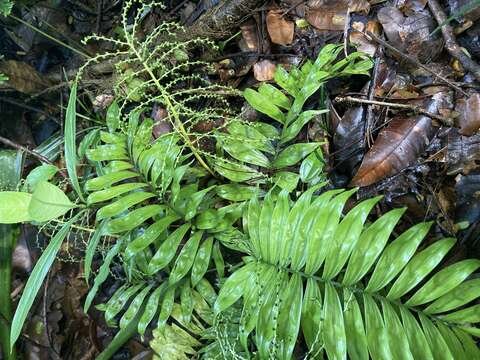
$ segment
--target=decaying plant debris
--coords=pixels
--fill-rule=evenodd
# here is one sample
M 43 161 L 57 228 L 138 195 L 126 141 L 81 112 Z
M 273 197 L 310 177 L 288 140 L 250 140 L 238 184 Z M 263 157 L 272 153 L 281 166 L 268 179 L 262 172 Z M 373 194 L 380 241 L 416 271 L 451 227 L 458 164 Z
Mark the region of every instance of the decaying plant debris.
M 0 323 L 0 359 L 298 359 L 478 359 L 480 241 L 480 2 L 476 0 L 277 0 L 149 0 L 23 1 L 0 0 Z

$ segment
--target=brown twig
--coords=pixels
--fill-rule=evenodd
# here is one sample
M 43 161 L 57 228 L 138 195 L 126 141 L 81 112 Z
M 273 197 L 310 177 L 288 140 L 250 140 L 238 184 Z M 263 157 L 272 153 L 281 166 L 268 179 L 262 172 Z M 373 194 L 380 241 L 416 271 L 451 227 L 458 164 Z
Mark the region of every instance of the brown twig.
M 355 103 L 375 105 L 382 106 L 386 106 L 394 108 L 404 109 L 412 111 L 417 114 L 421 114 L 437 120 L 444 124 L 444 125 L 451 126 L 453 125 L 453 121 L 449 118 L 444 117 L 427 111 L 424 109 L 418 106 L 407 104 L 402 104 L 386 102 L 356 98 L 349 96 L 340 96 L 335 98 L 335 102 L 350 102 Z
M 442 34 L 445 41 L 445 47 L 450 54 L 459 61 L 466 70 L 472 73 L 477 80 L 480 81 L 480 65 L 470 58 L 461 48 L 458 44 L 455 37 L 453 29 L 451 25 L 447 23 L 447 17 L 445 13 L 440 5 L 437 0 L 428 0 L 428 5 L 436 20 L 441 28 Z
M 404 53 L 369 31 L 363 34 L 368 38 L 373 40 L 383 46 L 394 52 L 406 60 L 412 63 L 426 71 L 446 84 L 464 95 L 468 96 L 468 94 L 462 89 L 456 85 L 451 81 L 440 75 L 433 70 L 422 64 L 418 60 L 413 57 L 409 55 Z

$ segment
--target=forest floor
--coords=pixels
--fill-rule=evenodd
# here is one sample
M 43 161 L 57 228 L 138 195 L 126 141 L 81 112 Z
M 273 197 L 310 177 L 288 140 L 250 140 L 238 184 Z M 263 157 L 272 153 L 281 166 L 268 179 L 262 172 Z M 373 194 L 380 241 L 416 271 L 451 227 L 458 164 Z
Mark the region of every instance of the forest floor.
M 174 21 L 186 27 L 187 33 L 212 39 L 219 46 L 215 52 L 194 54 L 214 67 L 213 77 L 218 84 L 240 91 L 264 83 L 273 83 L 277 65 L 288 69 L 315 58 L 326 44 L 342 44 L 341 56 L 356 50 L 370 55 L 374 61 L 370 74 L 331 79 L 322 90 L 323 104 L 329 111 L 323 122 L 311 122 L 303 138 L 322 142 L 326 176 L 332 188 L 359 187 L 358 200 L 381 194 L 383 198 L 374 210 L 378 216 L 393 208 L 407 207 L 402 228 L 424 221 L 434 221 L 434 233 L 458 238 L 450 261 L 480 256 L 480 20 L 480 4 L 467 0 L 286 0 L 270 1 L 248 0 L 164 0 L 164 7 L 153 6 L 144 16 L 139 28 L 147 37 L 161 22 Z M 62 136 L 69 93 L 75 74 L 86 60 L 111 48 L 111 44 L 100 39 L 83 44 L 82 39 L 88 35 L 121 36 L 120 20 L 123 1 L 30 0 L 16 2 L 10 16 L 0 18 L 0 71 L 8 80 L 0 82 L 0 148 L 26 151 L 22 174 L 26 175 L 39 161 L 52 163 L 64 170 Z M 93 308 L 86 314 L 83 305 L 88 289 L 81 260 L 86 246 L 80 239 L 65 243 L 36 300 L 21 338 L 21 351 L 26 359 L 93 359 L 118 330 L 106 326 L 102 313 Z M 80 129 L 101 122 L 114 94 L 114 80 L 111 63 L 101 62 L 88 67 L 78 90 L 84 100 L 85 119 L 80 121 Z M 16 304 L 29 275 L 46 245 L 49 232 L 31 225 L 23 224 L 13 257 L 14 272 L 11 297 Z M 151 359 L 150 334 L 143 339 L 134 336 L 113 359 Z M 97 296 L 98 303 L 110 296 L 118 285 L 111 279 Z M 231 100 L 232 109 L 239 111 L 248 107 L 242 96 Z M 318 105 L 318 97 L 306 105 L 307 109 Z M 151 113 L 153 120 L 161 122 L 161 115 Z M 101 259 L 96 259 L 93 266 L 98 269 Z

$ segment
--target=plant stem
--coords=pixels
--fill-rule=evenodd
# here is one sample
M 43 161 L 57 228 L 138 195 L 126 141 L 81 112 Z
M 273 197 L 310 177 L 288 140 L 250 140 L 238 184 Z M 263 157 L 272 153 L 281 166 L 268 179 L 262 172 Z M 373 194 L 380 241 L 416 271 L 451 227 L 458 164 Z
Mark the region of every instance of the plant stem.
M 434 119 L 438 120 L 444 124 L 444 125 L 451 126 L 453 125 L 453 121 L 451 119 L 429 112 L 424 109 L 420 107 L 415 105 L 394 103 L 390 102 L 386 102 L 357 98 L 349 96 L 339 96 L 334 100 L 337 102 L 348 102 L 364 104 L 372 105 L 385 106 L 395 108 L 411 110 L 415 113 L 427 116 Z
M 3 352 L 3 358 L 6 360 L 16 360 L 15 348 L 9 353 L 10 345 L 10 326 L 12 318 L 12 305 L 10 296 L 11 290 L 11 277 L 12 255 L 14 243 L 14 238 L 17 228 L 16 226 L 7 224 L 0 224 L 0 347 Z

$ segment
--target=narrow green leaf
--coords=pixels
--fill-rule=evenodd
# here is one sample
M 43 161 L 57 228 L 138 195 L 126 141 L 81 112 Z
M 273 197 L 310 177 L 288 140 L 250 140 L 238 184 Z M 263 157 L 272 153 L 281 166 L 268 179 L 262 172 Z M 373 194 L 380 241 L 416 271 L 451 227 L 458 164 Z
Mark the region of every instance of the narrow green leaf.
M 96 216 L 97 221 L 104 219 L 113 217 L 118 215 L 127 210 L 131 207 L 140 203 L 157 195 L 149 192 L 141 191 L 137 191 L 129 194 L 101 208 L 97 211 Z
M 443 269 L 437 273 L 410 298 L 405 304 L 408 306 L 417 306 L 429 302 L 438 298 L 453 289 L 467 278 L 472 273 L 480 267 L 480 260 L 474 259 L 469 259 L 458 262 Z
M 122 243 L 121 239 L 118 239 L 116 243 L 110 249 L 106 255 L 104 261 L 100 267 L 99 271 L 94 280 L 94 283 L 87 296 L 84 306 L 84 311 L 86 314 L 92 303 L 94 298 L 100 287 L 107 278 L 110 272 L 110 265 L 114 257 L 119 253 Z
M 102 221 L 96 228 L 94 233 L 88 242 L 85 253 L 84 268 L 85 277 L 87 284 L 88 284 L 91 271 L 91 267 L 94 255 L 97 249 L 97 247 L 101 237 L 105 235 L 106 221 Z
M 480 305 L 475 305 L 470 307 L 450 313 L 446 315 L 440 316 L 441 319 L 447 322 L 460 323 L 476 323 L 480 322 Z
M 203 235 L 203 231 L 196 231 L 190 238 L 186 243 L 182 249 L 179 255 L 170 274 L 169 279 L 169 284 L 172 285 L 176 283 L 182 279 L 187 273 L 191 268 L 195 259 L 200 241 Z
M 412 354 L 414 359 L 434 359 L 429 344 L 426 339 L 423 331 L 415 318 L 407 308 L 403 306 L 399 306 L 403 327 L 408 340 L 410 350 Z
M 191 225 L 187 223 L 182 225 L 171 234 L 168 237 L 161 245 L 151 260 L 148 266 L 149 270 L 149 274 L 153 274 L 161 270 L 168 265 L 175 255 L 177 251 L 179 245 L 186 233 L 190 228 Z
M 98 191 L 93 193 L 88 196 L 87 200 L 87 204 L 90 205 L 101 202 L 109 200 L 128 192 L 142 188 L 148 185 L 144 183 L 127 183 L 125 184 L 118 185 L 108 189 Z
M 320 289 L 317 282 L 312 278 L 308 278 L 302 306 L 302 313 L 301 326 L 304 337 L 310 352 L 312 354 L 317 358 L 321 358 L 321 353 L 323 350 L 323 343 L 322 339 L 323 323 L 322 315 L 323 311 L 322 306 L 322 297 Z
M 79 213 L 63 225 L 61 229 L 57 233 L 51 240 L 49 244 L 40 257 L 28 279 L 23 293 L 18 305 L 11 325 L 10 344 L 11 350 L 21 333 L 25 321 L 37 294 L 54 261 L 63 241 L 69 232 L 71 226 L 83 213 Z
M 109 130 L 112 134 L 118 128 L 120 120 L 120 109 L 118 104 L 117 101 L 113 101 L 111 105 L 108 107 L 106 117 L 106 122 Z
M 135 286 L 129 286 L 126 284 L 118 289 L 112 296 L 108 301 L 106 305 L 105 314 L 104 313 L 106 323 L 110 326 L 115 326 L 114 319 L 122 310 L 132 296 L 133 296 L 142 288 L 143 284 L 133 285 Z
M 179 219 L 179 216 L 173 215 L 168 215 L 163 218 L 157 221 L 153 224 L 148 227 L 141 236 L 137 237 L 136 239 L 129 243 L 125 251 L 125 255 L 127 259 L 132 257 L 149 246 L 151 244 L 175 221 Z
M 283 301 L 280 305 L 278 317 L 278 327 L 277 334 L 279 341 L 279 347 L 277 351 L 279 359 L 286 360 L 290 360 L 296 343 L 300 325 L 302 308 L 303 286 L 301 277 L 297 274 L 293 274 L 290 279 L 288 285 L 284 290 Z
M 435 314 L 452 310 L 456 309 L 480 297 L 480 279 L 474 279 L 465 282 L 456 287 L 430 304 L 424 311 L 427 314 Z
M 139 226 L 143 223 L 148 219 L 156 215 L 160 215 L 160 213 L 164 208 L 160 205 L 147 205 L 147 206 L 133 210 L 126 215 L 118 219 L 110 220 L 107 226 L 107 231 L 111 234 L 115 234 L 131 230 Z
M 367 340 L 369 352 L 372 358 L 372 359 L 385 360 L 393 360 L 388 341 L 388 337 L 384 322 L 380 311 L 374 299 L 368 294 L 364 293 L 363 297 L 364 303 L 364 313 L 365 319 Z
M 405 211 L 404 208 L 392 210 L 382 216 L 363 232 L 349 260 L 343 283 L 345 285 L 351 285 L 359 281 L 365 275 L 375 262 L 377 258 L 382 252 L 395 226 Z
M 217 186 L 215 189 L 217 195 L 224 199 L 237 202 L 249 200 L 256 195 L 259 191 L 258 187 L 240 185 L 235 183 L 230 183 L 232 184 L 228 184 Z
M 64 126 L 65 128 L 64 132 L 65 142 L 65 160 L 68 174 L 74 189 L 77 194 L 82 201 L 85 201 L 79 183 L 76 167 L 78 162 L 76 152 L 76 115 L 77 82 L 75 81 L 72 86 L 67 107 Z
M 187 204 L 187 210 L 185 215 L 185 219 L 186 221 L 190 220 L 195 216 L 200 205 L 203 199 L 207 193 L 215 187 L 215 185 L 214 185 L 207 188 L 197 192 L 192 195 L 189 200 Z
M 428 232 L 433 222 L 417 224 L 406 231 L 386 247 L 377 264 L 365 290 L 372 292 L 376 292 L 386 286 L 394 277 L 400 273 L 414 254 L 416 250 Z
M 187 323 L 190 323 L 194 307 L 193 297 L 192 293 L 192 289 L 190 285 L 190 283 L 187 279 L 183 284 L 181 288 L 180 299 L 181 312 L 182 320 Z
M 275 104 L 271 102 L 269 98 L 263 95 L 252 89 L 247 88 L 244 92 L 244 96 L 248 103 L 256 110 L 262 113 L 283 124 L 285 120 L 285 116 L 279 108 Z
M 243 294 L 245 290 L 245 284 L 248 278 L 254 273 L 256 264 L 251 262 L 241 268 L 235 272 L 226 280 L 225 284 L 221 287 L 220 292 L 214 306 L 215 315 L 223 311 L 235 303 Z
M 433 322 L 420 312 L 419 316 L 427 341 L 431 344 L 431 348 L 433 355 L 433 359 L 438 359 L 453 360 L 454 358 L 451 353 L 448 347 L 440 333 Z
M 273 168 L 282 168 L 295 165 L 321 145 L 321 143 L 298 143 L 289 146 L 281 152 L 273 162 L 272 165 Z
M 270 84 L 266 83 L 262 83 L 258 88 L 258 92 L 263 95 L 267 98 L 274 104 L 287 110 L 291 107 L 291 102 L 286 95 L 285 95 L 279 90 Z
M 158 327 L 162 332 L 165 327 L 166 323 L 166 322 L 170 316 L 173 308 L 176 288 L 175 287 L 171 287 L 169 288 L 168 288 L 164 296 L 162 304 L 158 321 Z
M 337 292 L 333 285 L 328 281 L 325 285 L 325 297 L 323 309 L 324 326 L 323 339 L 328 357 L 331 359 L 347 359 L 347 342 L 345 333 L 345 329 L 343 311 Z
M 386 300 L 382 299 L 381 303 L 382 307 L 385 326 L 389 342 L 389 347 L 391 352 L 394 359 L 407 360 L 414 360 L 414 358 L 410 351 L 407 337 L 404 329 L 397 314 L 390 303 Z
M 222 144 L 223 149 L 231 156 L 235 159 L 243 162 L 259 166 L 268 168 L 270 164 L 269 160 L 260 150 L 255 148 L 255 144 L 247 141 L 243 139 L 225 139 Z
M 138 326 L 138 333 L 143 337 L 148 326 L 155 316 L 159 310 L 160 304 L 160 299 L 164 292 L 167 286 L 167 282 L 164 282 L 151 293 L 153 294 L 150 295 L 146 305 L 145 310 L 140 319 Z
M 392 286 L 387 296 L 388 299 L 393 300 L 397 299 L 410 290 L 426 277 L 441 261 L 454 244 L 456 240 L 453 238 L 447 238 L 438 241 L 433 244 L 413 257 Z
M 288 127 L 284 127 L 282 133 L 280 143 L 283 144 L 293 139 L 298 135 L 301 130 L 312 118 L 321 114 L 326 113 L 330 110 L 308 110 L 300 113 L 300 114 Z
M 145 298 L 151 290 L 152 286 L 153 285 L 149 285 L 144 287 L 140 293 L 138 293 L 131 303 L 129 307 L 120 320 L 119 327 L 120 325 L 120 329 L 125 329 L 132 320 L 136 317 L 141 308 Z
M 119 171 L 110 173 L 88 180 L 85 184 L 85 189 L 90 192 L 95 191 L 101 190 L 111 186 L 115 183 L 136 177 L 139 175 L 135 172 L 124 170 L 126 171 Z
M 194 261 L 192 268 L 192 272 L 191 277 L 192 287 L 195 287 L 207 271 L 209 266 L 212 249 L 213 241 L 213 237 L 209 237 L 201 244 Z
M 351 359 L 365 360 L 369 360 L 367 340 L 363 320 L 358 302 L 353 292 L 352 292 L 346 288 L 344 290 L 344 310 L 345 328 L 347 344 L 347 350 L 348 354 Z

